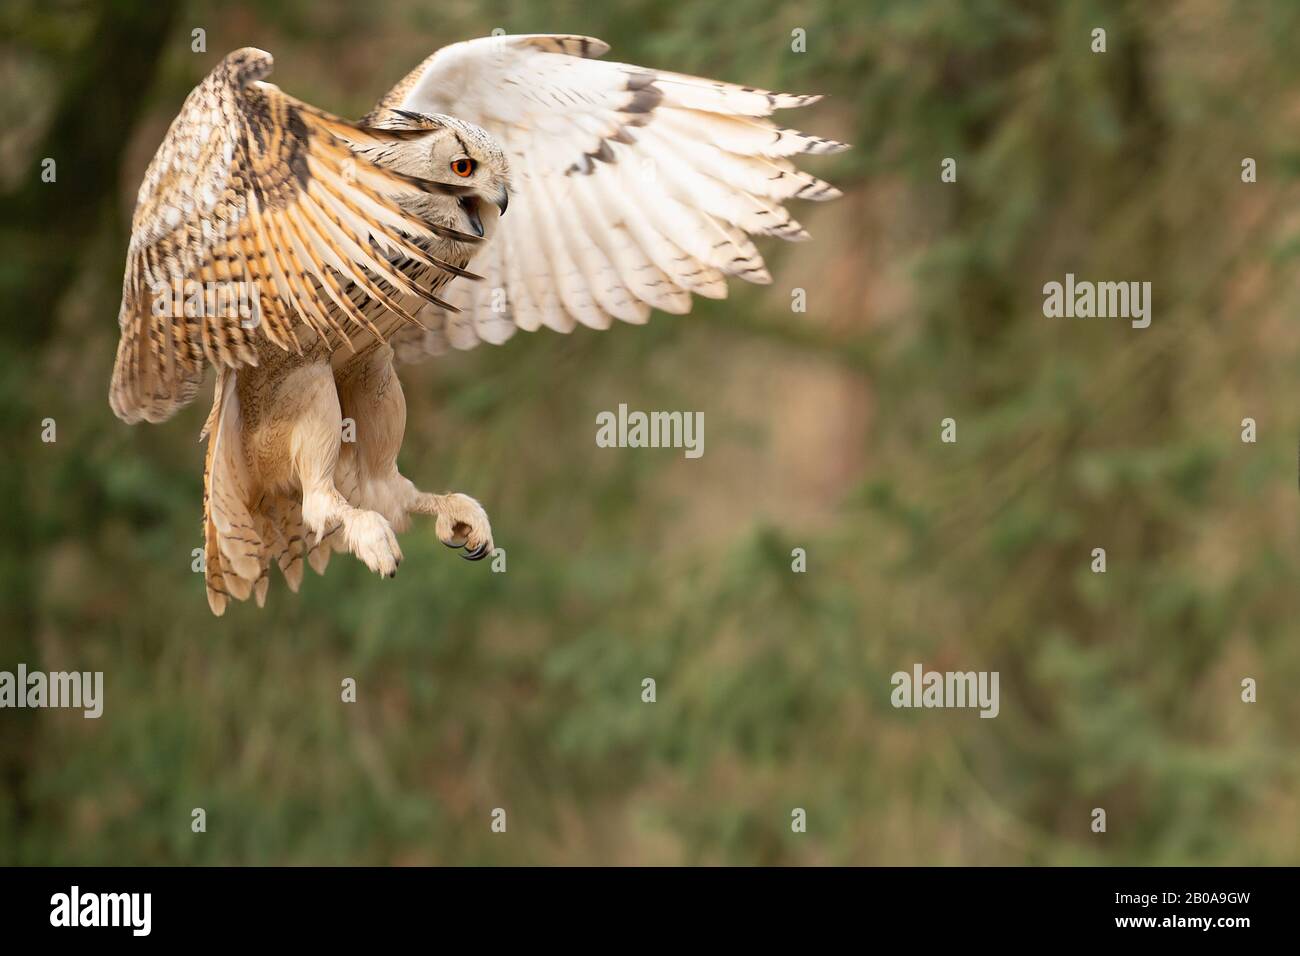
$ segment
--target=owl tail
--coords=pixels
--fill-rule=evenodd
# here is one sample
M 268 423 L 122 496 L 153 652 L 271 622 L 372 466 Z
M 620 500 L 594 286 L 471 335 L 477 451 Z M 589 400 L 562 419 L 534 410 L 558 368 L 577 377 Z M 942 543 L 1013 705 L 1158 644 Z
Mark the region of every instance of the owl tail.
M 218 369 L 213 406 L 202 434 L 208 440 L 204 476 L 205 574 L 208 602 L 214 614 L 221 616 L 230 597 L 245 601 L 263 576 L 262 554 L 265 546 L 248 506 L 248 481 L 240 431 L 240 413 L 236 386 L 236 373 L 224 367 Z
M 300 502 L 291 496 L 262 493 L 252 500 L 241 431 L 241 418 L 234 371 L 222 367 L 218 372 L 213 406 L 200 437 L 207 439 L 204 485 L 205 568 L 208 603 L 215 616 L 223 615 L 228 599 L 246 600 L 252 594 L 261 608 L 268 590 L 270 565 L 277 564 L 291 590 L 298 592 L 305 562 L 323 574 L 339 534 L 337 527 L 319 539 L 304 527 Z

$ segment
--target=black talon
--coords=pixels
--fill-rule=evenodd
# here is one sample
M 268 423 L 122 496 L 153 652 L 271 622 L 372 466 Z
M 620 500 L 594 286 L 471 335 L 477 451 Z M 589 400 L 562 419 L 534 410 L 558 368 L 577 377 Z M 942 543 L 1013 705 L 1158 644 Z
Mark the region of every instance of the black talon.
M 458 545 L 446 542 L 442 542 L 446 548 L 455 549 L 459 549 L 463 547 L 463 545 Z
M 485 542 L 472 552 L 470 552 L 461 556 L 467 560 L 474 561 L 480 560 L 487 555 L 487 543 Z

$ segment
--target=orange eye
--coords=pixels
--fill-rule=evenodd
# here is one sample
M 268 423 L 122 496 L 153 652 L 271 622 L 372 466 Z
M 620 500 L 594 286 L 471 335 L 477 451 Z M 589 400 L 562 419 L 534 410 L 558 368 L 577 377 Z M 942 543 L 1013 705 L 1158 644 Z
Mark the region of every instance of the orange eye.
M 466 158 L 461 158 L 454 160 L 451 164 L 451 169 L 457 176 L 464 177 L 469 177 L 474 170 L 475 164 L 473 160 Z

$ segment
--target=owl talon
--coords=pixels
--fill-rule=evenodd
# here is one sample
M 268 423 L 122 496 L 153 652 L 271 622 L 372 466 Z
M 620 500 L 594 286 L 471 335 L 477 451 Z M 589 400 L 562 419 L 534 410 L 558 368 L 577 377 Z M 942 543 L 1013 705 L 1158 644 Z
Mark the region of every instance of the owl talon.
M 488 544 L 485 542 L 473 551 L 461 556 L 465 559 L 472 561 L 477 561 L 487 556 L 488 550 Z

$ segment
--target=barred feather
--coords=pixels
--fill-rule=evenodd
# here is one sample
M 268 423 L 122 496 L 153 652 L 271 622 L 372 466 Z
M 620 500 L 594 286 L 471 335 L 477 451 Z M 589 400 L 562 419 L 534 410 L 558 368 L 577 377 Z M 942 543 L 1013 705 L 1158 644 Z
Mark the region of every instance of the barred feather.
M 457 189 L 387 170 L 354 153 L 353 143 L 373 146 L 402 141 L 410 132 L 363 129 L 301 102 L 262 81 L 272 68 L 269 54 L 248 47 L 231 54 L 190 94 L 146 172 L 137 200 L 119 315 L 121 337 L 109 396 L 114 412 L 126 422 L 163 420 L 194 398 L 206 363 L 234 369 L 257 363 L 255 339 L 263 337 L 281 349 L 300 351 L 298 328 L 307 328 L 333 345 L 348 345 L 350 333 L 378 331 L 360 309 L 343 304 L 342 288 L 353 283 L 402 320 L 418 325 L 414 315 L 376 282 L 442 308 L 452 308 L 390 265 L 385 255 L 403 257 L 430 269 L 461 275 L 465 272 L 426 253 L 423 246 L 440 234 L 475 243 L 479 238 L 432 225 L 404 207 L 427 196 Z M 230 313 L 190 315 L 174 307 L 154 308 L 159 290 L 184 289 L 187 283 L 226 283 L 253 282 L 258 322 Z

